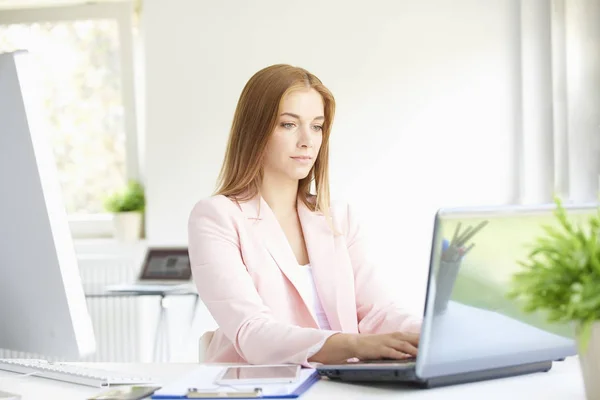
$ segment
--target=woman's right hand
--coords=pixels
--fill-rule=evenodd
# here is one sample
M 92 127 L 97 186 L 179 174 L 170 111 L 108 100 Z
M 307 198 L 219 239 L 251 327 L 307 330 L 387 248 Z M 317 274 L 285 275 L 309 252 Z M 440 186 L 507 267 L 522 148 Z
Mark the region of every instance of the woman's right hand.
M 419 338 L 419 334 L 411 333 L 394 332 L 396 333 L 378 334 L 358 334 L 353 337 L 353 352 L 358 360 L 398 359 L 404 359 L 416 356 L 418 351 Z
M 400 360 L 416 356 L 419 342 L 419 334 L 415 333 L 407 333 L 395 332 L 397 333 L 377 334 L 350 334 L 338 333 L 334 334 L 328 338 L 320 350 L 309 359 L 309 361 L 330 364 L 343 363 L 355 358 L 362 360 L 396 359 Z

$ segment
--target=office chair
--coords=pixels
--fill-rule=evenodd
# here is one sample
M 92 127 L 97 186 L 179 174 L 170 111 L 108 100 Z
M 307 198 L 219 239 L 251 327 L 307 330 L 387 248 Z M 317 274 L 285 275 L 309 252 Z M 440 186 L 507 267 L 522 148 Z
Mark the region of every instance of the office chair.
M 199 344 L 199 363 L 204 363 L 205 359 L 206 351 L 213 337 L 215 332 L 213 331 L 207 331 L 200 337 Z

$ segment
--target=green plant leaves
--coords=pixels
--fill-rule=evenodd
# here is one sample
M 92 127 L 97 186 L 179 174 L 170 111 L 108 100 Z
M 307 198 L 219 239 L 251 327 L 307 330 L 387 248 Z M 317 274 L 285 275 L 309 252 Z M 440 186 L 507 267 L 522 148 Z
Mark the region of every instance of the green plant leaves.
M 112 194 L 104 201 L 105 208 L 110 212 L 114 213 L 135 211 L 140 212 L 144 211 L 145 207 L 145 195 L 143 186 L 138 182 L 134 180 L 131 180 L 123 191 Z
M 580 327 L 580 338 L 582 342 L 591 328 L 591 324 L 600 319 L 600 210 L 578 224 L 570 219 L 560 200 L 555 198 L 557 207 L 554 213 L 558 225 L 543 227 L 543 236 L 536 238 L 533 242 L 527 259 L 519 261 L 521 268 L 513 277 L 512 286 L 508 296 L 521 302 L 524 312 L 530 312 L 541 310 L 546 311 L 550 322 L 576 322 Z

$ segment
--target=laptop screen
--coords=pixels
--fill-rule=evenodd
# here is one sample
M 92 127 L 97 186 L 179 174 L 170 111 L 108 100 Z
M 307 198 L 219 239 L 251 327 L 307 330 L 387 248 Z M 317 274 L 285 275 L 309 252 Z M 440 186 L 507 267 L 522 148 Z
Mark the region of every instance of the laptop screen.
M 530 314 L 523 312 L 521 304 L 507 296 L 513 275 L 521 269 L 519 262 L 525 261 L 536 238 L 543 233 L 543 225 L 557 226 L 552 206 L 534 208 L 507 206 L 480 210 L 440 210 L 436 217 L 425 316 L 417 365 L 417 376 L 425 378 L 555 359 L 576 354 L 573 326 L 548 323 L 545 314 L 540 312 Z M 568 210 L 571 220 L 577 221 L 595 212 L 595 207 L 591 206 Z
M 187 247 L 172 247 L 168 248 L 149 248 L 146 255 L 139 278 L 140 281 L 149 280 L 182 281 L 186 281 L 191 279 L 191 269 L 188 251 Z

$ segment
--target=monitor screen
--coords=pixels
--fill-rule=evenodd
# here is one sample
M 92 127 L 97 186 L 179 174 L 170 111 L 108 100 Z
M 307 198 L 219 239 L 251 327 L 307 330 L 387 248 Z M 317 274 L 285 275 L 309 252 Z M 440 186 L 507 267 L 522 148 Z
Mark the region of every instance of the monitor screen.
M 56 165 L 40 108 L 41 100 L 37 95 L 35 68 L 44 66 L 30 65 L 27 52 L 0 54 L 0 184 L 3 194 L 0 198 L 0 289 L 0 348 L 76 360 L 95 351 L 95 338 L 87 307 L 56 169 Z

